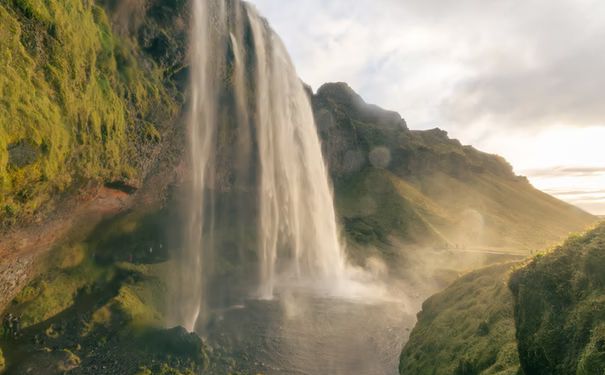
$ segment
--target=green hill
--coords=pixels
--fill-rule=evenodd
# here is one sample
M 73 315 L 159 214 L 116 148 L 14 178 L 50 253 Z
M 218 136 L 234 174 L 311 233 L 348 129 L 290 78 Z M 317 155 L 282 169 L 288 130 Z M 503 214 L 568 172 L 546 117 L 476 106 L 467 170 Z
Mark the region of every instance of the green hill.
M 495 265 L 466 274 L 439 293 L 426 300 L 418 317 L 418 322 L 402 352 L 400 360 L 400 374 L 453 374 L 457 375 L 524 374 L 600 375 L 605 373 L 605 280 L 603 272 L 605 268 L 605 222 L 601 224 L 582 235 L 574 234 L 561 245 L 546 253 L 539 253 L 524 263 L 508 263 Z
M 534 257 L 529 263 L 512 274 L 509 283 L 514 299 L 514 312 L 517 340 L 521 365 L 526 374 L 597 375 L 605 375 L 605 222 L 583 235 L 573 235 L 563 244 L 549 253 Z
M 461 277 L 441 292 L 434 295 L 423 303 L 422 310 L 418 315 L 418 322 L 401 354 L 399 372 L 403 375 L 485 375 L 491 374 L 508 375 L 518 374 L 519 360 L 516 348 L 513 314 L 513 301 L 505 283 L 512 267 L 520 263 L 503 263 L 472 272 Z
M 343 220 L 348 237 L 356 243 L 386 245 L 390 244 L 389 238 L 395 238 L 405 243 L 432 244 L 440 247 L 460 245 L 467 248 L 531 250 L 560 242 L 571 232 L 579 230 L 596 221 L 596 217 L 533 188 L 526 178 L 514 174 L 511 166 L 500 156 L 487 154 L 449 138 L 446 132 L 439 129 L 423 131 L 409 131 L 405 122 L 398 114 L 365 103 L 350 87 L 343 83 L 331 83 L 320 87 L 312 98 L 318 129 L 323 141 L 324 154 L 335 186 L 336 206 Z

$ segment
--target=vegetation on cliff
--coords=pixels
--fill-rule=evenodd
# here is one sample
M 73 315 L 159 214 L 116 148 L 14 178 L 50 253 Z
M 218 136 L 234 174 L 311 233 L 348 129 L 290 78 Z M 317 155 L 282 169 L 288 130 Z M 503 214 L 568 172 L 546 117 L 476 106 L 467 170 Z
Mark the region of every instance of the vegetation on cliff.
M 4 370 L 5 364 L 5 362 L 2 351 L 0 348 L 0 371 Z
M 37 212 L 43 203 L 63 192 L 70 192 L 85 187 L 91 182 L 105 182 L 115 179 L 129 179 L 141 177 L 148 152 L 163 139 L 158 129 L 175 119 L 181 104 L 178 91 L 166 75 L 167 67 L 159 65 L 152 56 L 141 53 L 138 39 L 127 34 L 119 35 L 114 32 L 104 9 L 90 2 L 78 0 L 58 1 L 25 0 L 13 1 L 2 0 L 0 5 L 0 87 L 2 94 L 0 101 L 0 217 L 10 221 L 17 217 L 26 217 Z
M 432 296 L 423 303 L 422 310 L 418 315 L 418 322 L 401 354 L 399 370 L 400 374 L 419 375 L 486 375 L 490 374 L 509 375 L 517 374 L 519 363 L 514 333 L 513 301 L 505 283 L 511 269 L 520 263 L 503 263 L 468 273 L 455 281 L 443 291 Z
M 490 374 L 535 374 L 596 375 L 605 374 L 605 279 L 603 272 L 605 268 L 605 223 L 601 223 L 584 234 L 573 234 L 561 245 L 549 251 L 538 253 L 524 263 L 506 263 L 471 272 L 427 300 L 418 316 L 418 322 L 402 352 L 400 366 L 400 374 L 448 374 L 467 375 Z
M 523 267 L 515 271 L 510 278 L 509 285 L 514 297 L 514 313 L 519 354 L 521 365 L 526 374 L 553 374 L 572 375 L 605 374 L 605 222 L 582 235 L 573 235 L 562 244 L 550 252 L 536 255 Z

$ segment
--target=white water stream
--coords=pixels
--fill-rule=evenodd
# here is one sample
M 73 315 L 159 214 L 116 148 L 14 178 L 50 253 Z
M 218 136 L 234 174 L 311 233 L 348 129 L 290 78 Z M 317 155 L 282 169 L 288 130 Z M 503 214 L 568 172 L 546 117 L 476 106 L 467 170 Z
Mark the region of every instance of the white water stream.
M 193 21 L 191 39 L 191 98 L 189 123 L 192 173 L 193 179 L 192 196 L 188 203 L 189 218 L 184 249 L 178 272 L 178 311 L 176 321 L 193 331 L 204 310 L 206 276 L 203 264 L 212 252 L 212 240 L 203 236 L 212 236 L 212 230 L 208 231 L 208 212 L 214 210 L 213 193 L 218 152 L 226 141 L 221 135 L 221 127 L 230 126 L 220 119 L 220 108 L 226 85 L 233 92 L 235 113 L 230 114 L 237 121 L 236 150 L 238 155 L 232 168 L 234 174 L 251 173 L 242 170 L 252 157 L 257 159 L 256 190 L 258 274 L 255 298 L 272 299 L 276 291 L 302 285 L 334 294 L 346 284 L 346 263 L 337 228 L 332 195 L 317 133 L 310 101 L 282 42 L 252 6 L 238 1 L 218 1 L 194 0 L 193 5 Z

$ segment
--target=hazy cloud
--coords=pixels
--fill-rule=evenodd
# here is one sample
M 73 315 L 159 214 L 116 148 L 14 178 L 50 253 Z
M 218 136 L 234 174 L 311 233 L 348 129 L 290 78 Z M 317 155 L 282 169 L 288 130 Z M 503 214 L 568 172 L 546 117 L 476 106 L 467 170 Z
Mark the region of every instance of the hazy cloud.
M 591 190 L 569 190 L 569 191 L 558 189 L 544 189 L 544 191 L 550 194 L 556 195 L 559 196 L 569 195 L 576 196 L 594 196 L 600 194 L 604 195 L 605 197 L 605 189 Z
M 581 202 L 589 202 L 593 201 L 598 202 L 605 202 L 605 195 L 601 195 L 603 196 L 589 196 L 578 198 L 577 197 L 576 201 Z
M 453 126 L 467 126 L 476 122 L 503 127 L 540 127 L 556 123 L 571 126 L 587 126 L 605 123 L 605 76 L 602 72 L 605 60 L 605 2 L 598 0 L 562 0 L 504 1 L 468 0 L 448 1 L 434 0 L 380 1 L 360 0 L 309 0 L 302 2 L 275 0 L 254 0 L 258 6 L 285 41 L 297 64 L 301 77 L 316 87 L 325 82 L 340 80 L 348 83 L 369 101 L 400 111 L 413 127 L 446 122 Z
M 563 176 L 572 177 L 582 177 L 600 175 L 605 175 L 605 166 L 599 167 L 566 167 L 558 166 L 556 167 L 527 170 L 525 172 L 528 177 L 559 177 Z

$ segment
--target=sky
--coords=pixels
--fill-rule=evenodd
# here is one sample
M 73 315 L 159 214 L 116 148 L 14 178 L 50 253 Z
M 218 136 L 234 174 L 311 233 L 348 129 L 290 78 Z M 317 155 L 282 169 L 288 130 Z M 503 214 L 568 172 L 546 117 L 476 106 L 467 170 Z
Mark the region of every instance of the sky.
M 251 0 L 284 41 L 302 79 L 316 90 L 325 82 L 346 82 L 368 102 L 400 113 L 411 129 L 429 129 L 438 127 L 447 131 L 450 136 L 486 152 L 502 155 L 513 165 L 516 173 L 527 176 L 535 187 L 595 214 L 605 215 L 605 42 L 605 1 L 598 0 L 279 0 Z

